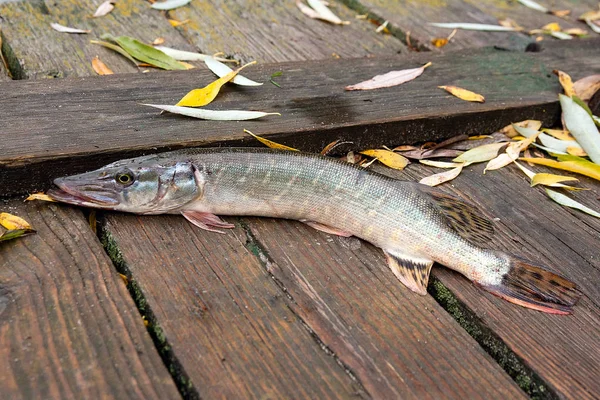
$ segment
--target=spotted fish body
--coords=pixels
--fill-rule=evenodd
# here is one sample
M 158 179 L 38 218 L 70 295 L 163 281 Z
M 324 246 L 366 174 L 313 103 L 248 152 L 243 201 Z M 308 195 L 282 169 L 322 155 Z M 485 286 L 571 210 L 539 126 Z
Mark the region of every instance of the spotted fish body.
M 220 149 L 189 149 L 119 161 L 96 171 L 55 180 L 60 190 L 49 191 L 49 195 L 60 201 L 99 208 L 119 210 L 143 214 L 180 213 L 193 223 L 205 229 L 228 228 L 233 226 L 221 220 L 216 215 L 261 216 L 300 220 L 316 228 L 332 233 L 357 236 L 383 249 L 393 272 L 410 289 L 425 295 L 429 272 L 433 263 L 437 262 L 459 272 L 491 292 L 516 303 L 547 312 L 568 313 L 579 295 L 573 284 L 565 279 L 500 252 L 480 247 L 481 243 L 489 240 L 493 231 L 492 223 L 474 207 L 440 191 L 414 182 L 399 181 L 338 160 L 311 154 L 265 149 L 224 148 Z

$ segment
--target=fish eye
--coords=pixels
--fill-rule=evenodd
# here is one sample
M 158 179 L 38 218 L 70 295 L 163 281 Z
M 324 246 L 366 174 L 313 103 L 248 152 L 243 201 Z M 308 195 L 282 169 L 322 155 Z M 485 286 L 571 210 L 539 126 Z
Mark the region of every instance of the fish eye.
M 118 172 L 115 176 L 115 178 L 116 182 L 124 186 L 128 186 L 134 182 L 134 177 L 132 172 L 128 170 L 123 170 L 125 171 Z

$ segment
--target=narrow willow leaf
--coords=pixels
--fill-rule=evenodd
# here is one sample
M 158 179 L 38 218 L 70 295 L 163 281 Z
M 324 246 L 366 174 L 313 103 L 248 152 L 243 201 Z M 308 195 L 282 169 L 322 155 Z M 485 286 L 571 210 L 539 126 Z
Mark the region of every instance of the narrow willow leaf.
M 379 149 L 370 149 L 359 152 L 362 154 L 372 157 L 377 158 L 378 161 L 387 166 L 394 169 L 401 170 L 409 164 L 409 160 L 403 156 L 399 154 L 389 150 Z
M 100 45 L 115 51 L 122 55 L 132 62 L 134 65 L 138 66 L 138 64 L 136 60 L 123 49 L 115 44 L 103 41 L 93 40 L 91 40 L 90 43 Z
M 589 156 L 587 154 L 582 148 L 578 147 L 568 147 L 567 146 L 566 151 L 569 155 L 572 155 L 581 157 L 585 157 Z
M 600 218 L 600 213 L 599 213 L 580 203 L 572 199 L 561 193 L 548 189 L 546 189 L 546 192 L 550 198 L 559 204 L 568 207 L 572 208 L 577 209 L 595 217 Z
M 575 138 L 577 142 L 586 152 L 594 163 L 600 164 L 600 134 L 592 118 L 585 109 L 578 104 L 572 99 L 563 95 L 559 95 L 561 106 L 563 111 L 563 115 L 566 127 Z
M 461 172 L 463 168 L 463 164 L 459 166 L 450 170 L 423 178 L 419 182 L 419 183 L 430 186 L 435 186 L 440 184 L 451 180 L 457 177 Z
M 515 164 L 526 174 L 524 175 L 528 176 L 531 180 L 536 173 L 521 165 L 518 162 L 514 161 L 514 165 Z
M 97 8 L 97 9 L 93 15 L 94 18 L 96 18 L 104 16 L 111 12 L 114 8 L 114 6 L 115 0 L 108 0 L 104 2 Z
M 215 59 L 211 57 L 207 57 L 204 61 L 208 68 L 220 78 L 225 76 L 233 71 L 230 67 Z M 238 74 L 237 74 L 231 82 L 238 85 L 245 86 L 259 86 L 264 84 L 262 83 L 256 82 Z
M 542 132 L 550 135 L 557 139 L 565 141 L 575 141 L 574 137 L 572 137 L 568 131 L 564 130 L 554 129 L 549 129 L 545 128 L 541 130 Z
M 575 93 L 583 102 L 588 102 L 591 98 L 600 88 L 600 74 L 588 76 L 578 80 L 573 84 Z
M 167 1 L 158 2 L 154 2 L 151 6 L 151 8 L 159 10 L 171 10 L 186 5 L 192 1 L 190 0 L 165 0 Z
M 454 86 L 439 86 L 437 87 L 445 90 L 456 97 L 466 101 L 484 103 L 485 101 L 484 96 L 462 88 Z
M 252 133 L 251 131 L 244 129 L 244 132 L 249 134 L 262 143 L 268 147 L 271 148 L 290 151 L 300 151 L 300 150 L 284 145 L 275 142 L 261 137 Z
M 9 230 L 22 229 L 32 229 L 31 225 L 24 219 L 14 215 L 8 213 L 0 213 L 0 224 L 4 227 Z
M 578 17 L 578 19 L 584 21 L 588 20 L 592 21 L 599 20 L 600 18 L 600 10 L 592 10 L 584 13 Z
M 391 71 L 385 74 L 378 75 L 369 80 L 358 83 L 358 84 L 347 86 L 344 90 L 369 90 L 394 86 L 399 85 L 412 80 L 416 78 L 422 74 L 426 68 L 430 66 L 432 62 L 429 62 L 421 67 L 417 68 L 394 71 Z
M 115 73 L 108 67 L 107 67 L 97 56 L 92 59 L 92 66 L 95 72 L 99 75 L 110 75 Z
M 16 229 L 12 230 L 9 230 L 0 235 L 0 242 L 14 239 L 35 233 L 36 231 L 32 229 Z
M 36 193 L 32 194 L 25 199 L 25 201 L 39 200 L 52 202 L 56 202 L 56 201 L 47 195 L 43 193 Z
M 532 177 L 531 182 L 531 188 L 537 185 L 550 186 L 559 183 L 569 181 L 580 181 L 576 178 L 554 174 L 544 173 L 537 173 Z
M 571 14 L 571 10 L 566 10 L 566 9 L 564 10 L 551 10 L 550 12 L 551 14 L 561 18 L 564 18 Z
M 341 141 L 342 140 L 338 139 L 334 141 L 325 146 L 321 151 L 320 154 L 325 156 L 325 155 L 329 154 L 329 153 L 331 150 L 339 145 Z
M 558 161 L 552 159 L 542 158 L 520 158 L 520 160 L 535 164 L 544 165 L 549 167 L 568 171 L 581 174 L 595 179 L 600 181 L 600 165 L 591 162 L 577 157 L 579 160 L 565 159 L 568 161 L 560 161 L 562 157 L 574 157 L 576 156 L 566 155 L 560 155 Z
M 563 31 L 563 32 L 573 36 L 584 36 L 588 34 L 588 31 L 585 30 L 580 28 L 570 28 Z
M 440 28 L 455 29 L 471 30 L 480 31 L 496 31 L 501 32 L 516 31 L 515 27 L 507 27 L 499 25 L 480 24 L 474 23 L 429 23 L 429 25 L 435 26 Z
M 185 51 L 157 45 L 153 47 L 159 50 L 178 61 L 204 61 L 208 58 L 213 58 L 218 61 L 223 62 L 231 62 L 235 63 L 238 61 L 213 56 L 200 53 Z
M 489 162 L 486 166 L 484 170 L 484 174 L 489 170 L 496 170 L 504 167 L 517 159 L 522 151 L 526 150 L 528 146 L 532 144 L 540 134 L 539 130 L 537 133 L 532 135 L 525 139 L 515 142 L 509 143 L 506 149 L 505 153 L 501 154 Z
M 570 97 L 574 95 L 575 94 L 574 85 L 572 80 L 570 76 L 566 73 L 562 71 L 558 70 L 556 70 L 552 71 L 559 77 L 559 81 L 562 87 L 563 87 L 564 93 L 565 95 Z
M 548 153 L 554 156 L 559 155 L 568 155 L 568 153 L 549 148 L 545 146 L 535 143 L 532 144 L 532 145 L 547 152 Z
M 556 31 L 549 31 L 549 34 L 554 37 L 558 39 L 565 40 L 570 40 L 574 38 L 570 35 L 564 32 Z
M 544 13 L 548 13 L 549 11 L 548 9 L 537 3 L 531 0 L 517 0 L 518 2 L 527 7 Z
M 585 20 L 585 21 L 588 26 L 596 33 L 600 34 L 600 26 L 598 25 L 594 22 L 588 19 Z
M 50 23 L 51 27 L 55 30 L 62 33 L 82 34 L 86 34 L 91 32 L 91 30 L 87 30 L 69 27 L 61 25 L 57 23 Z
M 223 85 L 231 80 L 243 69 L 248 66 L 257 63 L 254 61 L 226 74 L 203 88 L 195 89 L 187 93 L 175 106 L 196 107 L 201 107 L 210 103 L 215 99 Z
M 159 50 L 149 45 L 143 43 L 133 38 L 126 36 L 120 36 L 116 37 L 107 34 L 100 36 L 104 40 L 110 40 L 115 42 L 129 54 L 136 59 L 162 69 L 169 70 L 184 70 L 188 69 L 178 61 Z
M 462 163 L 446 162 L 437 161 L 422 159 L 418 161 L 425 165 L 431 166 L 439 168 L 444 168 L 446 169 L 451 168 L 455 168 L 463 165 Z
M 229 110 L 210 110 L 186 107 L 182 107 L 169 105 L 141 104 L 144 105 L 156 108 L 173 113 L 201 119 L 210 120 L 233 121 L 249 120 L 264 117 L 270 115 L 282 115 L 279 113 L 272 113 L 253 111 Z
M 162 37 L 157 37 L 152 43 L 152 45 L 156 47 L 156 46 L 163 45 L 161 44 L 165 43 L 165 39 Z M 160 51 L 166 52 L 164 50 L 164 49 Z
M 337 16 L 325 5 L 323 1 L 319 0 L 307 0 L 310 7 L 318 14 L 318 18 L 329 22 L 334 24 L 341 25 L 345 25 L 349 24 L 349 21 L 343 21 Z
M 168 21 L 172 27 L 177 27 L 186 24 L 190 22 L 190 19 L 186 19 L 182 21 L 180 21 L 172 19 L 168 19 Z
M 389 21 L 385 20 L 381 25 L 376 28 L 375 32 L 378 33 L 384 32 L 385 33 L 389 33 L 389 31 L 387 28 Z
M 499 151 L 502 147 L 506 146 L 506 143 L 492 143 L 479 146 L 474 148 L 467 151 L 454 159 L 452 160 L 455 162 L 465 163 L 465 166 L 469 165 L 473 163 L 489 161 L 497 156 Z
M 525 120 L 519 122 L 508 125 L 501 129 L 500 132 L 511 138 L 518 135 L 518 132 L 514 129 L 513 125 L 520 126 L 520 127 L 532 129 L 534 131 L 538 131 L 542 125 L 541 121 L 535 120 Z

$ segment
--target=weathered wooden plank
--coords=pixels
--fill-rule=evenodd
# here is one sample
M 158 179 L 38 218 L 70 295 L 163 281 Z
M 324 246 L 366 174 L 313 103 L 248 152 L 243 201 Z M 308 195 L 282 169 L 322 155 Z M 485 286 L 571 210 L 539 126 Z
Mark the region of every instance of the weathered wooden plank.
M 108 214 L 105 229 L 110 241 L 120 250 L 123 260 L 151 308 L 171 348 L 188 375 L 195 389 L 202 398 L 336 398 L 365 397 L 364 391 L 337 362 L 335 357 L 316 340 L 290 308 L 290 301 L 251 251 L 245 247 L 247 239 L 244 230 L 239 227 L 225 235 L 210 233 L 195 228 L 181 217 L 167 216 L 148 218 L 129 215 Z
M 446 269 L 433 267 L 433 273 L 451 292 L 440 292 L 441 302 L 454 297 L 470 310 L 481 323 L 489 328 L 533 371 L 541 378 L 556 395 L 563 398 L 594 398 L 600 390 L 600 384 L 597 378 L 600 374 L 600 335 L 597 328 L 600 322 L 600 306 L 597 300 L 600 295 L 600 259 L 598 251 L 598 238 L 600 234 L 600 221 L 583 213 L 561 207 L 547 198 L 541 189 L 529 187 L 529 180 L 514 166 L 482 175 L 482 165 L 470 167 L 449 185 L 441 185 L 441 189 L 457 195 L 479 205 L 489 217 L 500 219 L 495 225 L 497 231 L 491 247 L 507 251 L 545 266 L 576 282 L 584 294 L 573 315 L 565 317 L 548 315 L 512 305 L 479 289 L 458 274 Z M 412 164 L 404 173 L 398 173 L 384 170 L 387 174 L 404 179 L 416 180 L 440 170 Z M 581 193 L 575 197 L 597 209 L 600 186 L 596 181 L 583 178 L 581 185 L 593 189 L 588 193 Z M 532 167 L 541 172 L 552 172 L 538 167 Z
M 8 211 L 25 218 L 38 230 L 36 235 L 0 244 L 0 359 L 0 384 L 4 398 L 63 398 L 67 399 L 84 398 L 180 398 L 172 379 L 162 361 L 124 284 L 79 210 L 47 203 L 36 205 L 14 201 L 4 204 L 2 211 Z
M 0 124 L 11 128 L 0 131 L 0 184 L 6 188 L 7 194 L 45 188 L 54 177 L 90 169 L 113 160 L 144 152 L 189 146 L 257 143 L 242 132 L 244 128 L 308 151 L 318 150 L 334 139 L 351 140 L 356 148 L 438 139 L 461 133 L 479 134 L 492 131 L 514 121 L 530 118 L 542 119 L 549 124 L 557 120 L 559 111 L 556 94 L 561 90 L 551 69 L 560 68 L 578 78 L 600 70 L 600 58 L 591 56 L 600 46 L 599 41 L 587 41 L 578 46 L 570 46 L 560 43 L 539 53 L 511 53 L 490 49 L 465 51 L 449 55 L 420 54 L 389 59 L 361 59 L 269 64 L 248 70 L 247 76 L 264 81 L 275 71 L 284 70 L 284 75 L 278 78 L 282 89 L 269 84 L 256 88 L 227 87 L 210 107 L 214 109 L 257 109 L 282 112 L 282 117 L 272 116 L 263 120 L 242 122 L 206 121 L 171 115 L 161 115 L 139 103 L 174 103 L 189 90 L 213 79 L 207 71 L 187 71 L 156 75 L 126 75 L 64 80 L 60 82 L 20 82 L 17 90 L 9 83 L 0 85 L 0 91 L 6 94 L 0 99 Z M 363 92 L 345 92 L 342 87 L 391 69 L 414 67 L 430 60 L 434 63 L 419 79 L 399 87 Z M 452 97 L 436 87 L 444 84 L 456 84 L 484 94 L 487 100 L 485 104 L 468 103 Z
M 248 224 L 270 272 L 293 298 L 292 308 L 327 346 L 350 368 L 373 398 L 509 398 L 522 396 L 514 384 L 473 341 L 439 306 L 431 297 L 416 295 L 404 287 L 390 271 L 380 250 L 355 238 L 347 240 L 317 232 L 303 224 L 289 221 L 251 218 Z
M 343 5 L 334 3 L 333 10 L 341 19 L 351 21 L 350 25 L 338 26 L 318 20 L 311 19 L 300 12 L 294 1 L 282 1 L 241 0 L 231 1 L 219 0 L 209 2 L 192 2 L 189 7 L 180 8 L 170 13 L 179 20 L 191 20 L 180 28 L 183 35 L 193 44 L 209 54 L 222 51 L 228 55 L 244 61 L 257 60 L 264 62 L 289 61 L 331 58 L 333 56 L 348 58 L 362 57 L 377 54 L 390 55 L 408 49 L 394 36 L 375 33 L 376 26 L 367 21 L 354 19 L 356 14 Z
M 114 35 L 128 35 L 149 43 L 158 37 L 164 37 L 169 45 L 186 50 L 194 50 L 169 23 L 162 13 L 149 7 L 149 3 L 131 0 L 119 1 L 111 13 L 101 18 L 90 18 L 102 1 L 64 0 L 56 2 L 46 2 L 41 0 L 0 3 L 0 24 L 5 40 L 6 54 L 15 79 L 36 78 L 50 78 L 95 75 L 90 62 L 97 54 L 114 72 L 136 72 L 137 68 L 130 61 L 113 51 L 88 42 L 92 39 L 98 39 L 103 33 L 110 33 Z M 77 35 L 56 32 L 49 25 L 54 22 L 91 30 L 91 34 Z

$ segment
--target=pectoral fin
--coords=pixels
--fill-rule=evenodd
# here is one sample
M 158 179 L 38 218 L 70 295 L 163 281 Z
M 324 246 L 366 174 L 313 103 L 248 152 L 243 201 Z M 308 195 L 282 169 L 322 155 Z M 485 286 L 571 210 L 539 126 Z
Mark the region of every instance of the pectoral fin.
M 228 223 L 222 220 L 216 215 L 208 213 L 187 210 L 180 213 L 190 222 L 196 226 L 205 230 L 224 234 L 225 232 L 213 228 L 233 228 L 236 226 L 234 224 Z
M 352 236 L 352 234 L 344 231 L 339 230 L 333 227 L 316 222 L 307 220 L 299 220 L 302 222 L 312 227 L 313 228 L 323 232 L 340 236 L 344 237 L 348 237 Z
M 430 271 L 434 262 L 431 260 L 398 254 L 394 255 L 384 250 L 389 267 L 396 276 L 406 287 L 419 294 L 423 295 L 427 294 L 427 288 Z

